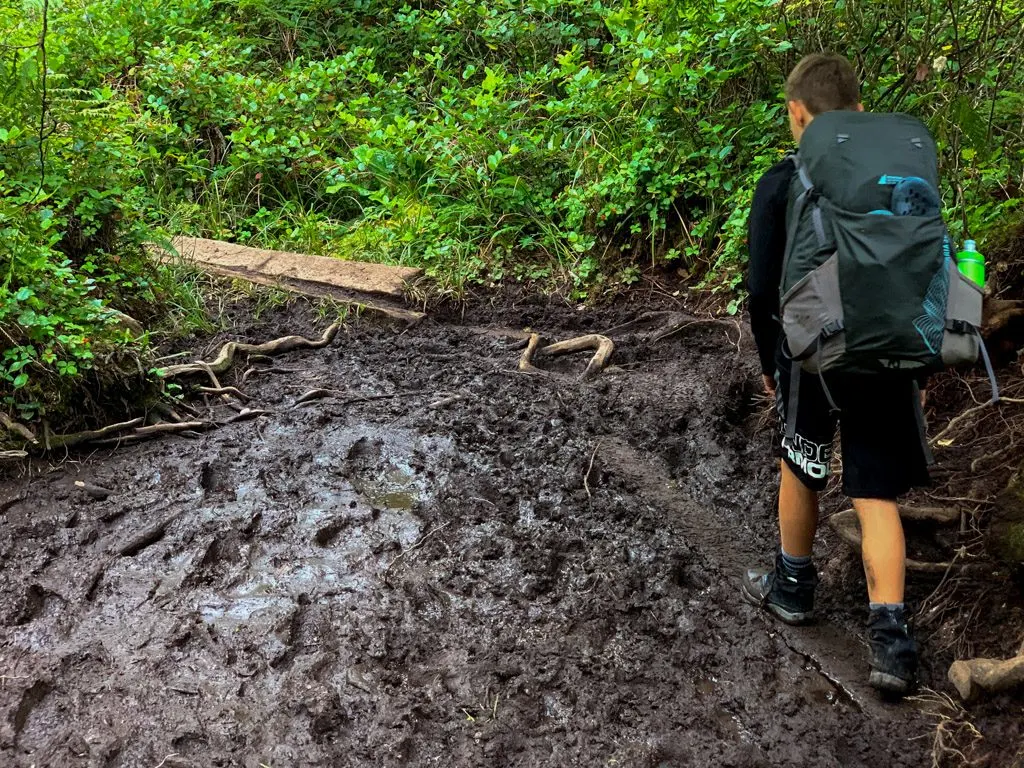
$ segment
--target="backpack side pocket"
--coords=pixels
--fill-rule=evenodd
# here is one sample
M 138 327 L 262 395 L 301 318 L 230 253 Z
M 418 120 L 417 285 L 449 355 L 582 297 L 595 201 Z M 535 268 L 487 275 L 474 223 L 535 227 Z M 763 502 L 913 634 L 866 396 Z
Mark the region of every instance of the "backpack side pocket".
M 975 363 L 979 356 L 979 340 L 978 329 L 981 325 L 983 296 L 982 290 L 973 282 L 960 273 L 955 262 L 951 258 L 946 265 L 950 272 L 948 297 L 946 311 L 946 329 L 942 340 L 941 355 L 943 363 L 948 366 L 969 365 Z
M 845 343 L 843 307 L 839 282 L 839 259 L 837 253 L 833 253 L 826 261 L 806 274 L 782 297 L 781 304 L 782 324 L 788 348 L 794 360 L 801 361 L 804 368 L 813 372 L 827 369 L 845 353 Z

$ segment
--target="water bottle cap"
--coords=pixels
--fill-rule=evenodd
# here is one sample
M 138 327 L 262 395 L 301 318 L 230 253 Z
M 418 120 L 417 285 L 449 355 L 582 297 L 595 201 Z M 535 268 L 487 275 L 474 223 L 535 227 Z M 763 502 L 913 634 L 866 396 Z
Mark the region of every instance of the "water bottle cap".
M 973 240 L 964 240 L 964 250 L 969 251 L 976 251 L 976 242 Z

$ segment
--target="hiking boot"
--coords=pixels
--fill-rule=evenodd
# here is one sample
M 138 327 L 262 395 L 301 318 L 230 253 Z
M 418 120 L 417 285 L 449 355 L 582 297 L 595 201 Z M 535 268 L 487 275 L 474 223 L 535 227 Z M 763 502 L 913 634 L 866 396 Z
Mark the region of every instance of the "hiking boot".
M 868 624 L 868 640 L 871 654 L 869 684 L 882 692 L 902 697 L 912 690 L 916 683 L 916 674 L 918 663 L 917 645 L 910 631 L 906 609 L 879 608 L 871 611 Z
M 812 563 L 797 569 L 788 568 L 779 553 L 773 570 L 748 569 L 742 579 L 741 589 L 744 596 L 748 601 L 771 612 L 787 624 L 797 625 L 806 623 L 813 619 L 814 590 L 818 582 L 816 570 Z

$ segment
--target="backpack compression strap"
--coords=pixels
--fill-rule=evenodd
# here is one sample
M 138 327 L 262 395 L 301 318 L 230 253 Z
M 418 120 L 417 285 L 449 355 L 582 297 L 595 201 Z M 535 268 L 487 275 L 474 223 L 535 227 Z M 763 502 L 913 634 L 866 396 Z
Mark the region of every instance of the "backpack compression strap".
M 821 212 L 815 201 L 818 195 L 815 186 L 805 167 L 801 162 L 798 154 L 793 154 L 788 156 L 795 167 L 800 181 L 804 189 L 803 193 L 798 197 L 797 202 L 802 212 L 803 207 L 809 202 L 813 204 L 812 215 L 812 224 L 820 246 L 825 247 L 828 243 Z

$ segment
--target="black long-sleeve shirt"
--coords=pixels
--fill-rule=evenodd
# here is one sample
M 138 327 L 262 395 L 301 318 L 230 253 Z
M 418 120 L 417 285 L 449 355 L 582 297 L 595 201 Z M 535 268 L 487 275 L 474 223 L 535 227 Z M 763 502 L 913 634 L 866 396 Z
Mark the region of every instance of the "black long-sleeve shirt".
M 763 373 L 772 376 L 776 369 L 776 353 L 780 342 L 781 328 L 779 320 L 779 293 L 782 274 L 782 265 L 786 243 L 786 216 L 790 183 L 794 169 L 794 164 L 786 159 L 774 166 L 763 175 L 756 186 L 748 222 L 749 268 L 747 286 L 749 294 L 748 304 L 751 324 Z

